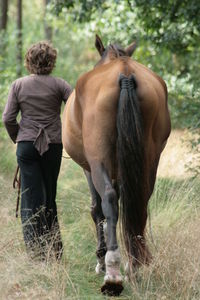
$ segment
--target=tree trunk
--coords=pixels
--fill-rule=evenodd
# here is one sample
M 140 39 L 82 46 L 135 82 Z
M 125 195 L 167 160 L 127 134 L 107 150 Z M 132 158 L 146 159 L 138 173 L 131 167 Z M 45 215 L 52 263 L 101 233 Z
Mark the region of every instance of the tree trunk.
M 17 58 L 16 56 L 17 62 L 17 68 L 16 72 L 18 77 L 20 77 L 22 74 L 22 0 L 17 0 Z
M 0 63 L 0 69 L 3 69 L 4 62 L 6 54 L 6 34 L 7 22 L 8 16 L 7 18 L 8 8 L 8 0 L 0 0 L 0 58 L 1 56 Z
M 8 5 L 8 0 L 0 0 L 1 15 L 0 24 L 0 28 L 1 32 L 2 30 L 6 30 L 7 25 L 7 21 Z
M 51 42 L 52 40 L 52 35 L 53 33 L 52 28 L 48 23 L 46 19 L 46 10 L 47 6 L 50 2 L 52 0 L 43 0 L 44 2 L 44 27 L 45 35 L 45 39 Z

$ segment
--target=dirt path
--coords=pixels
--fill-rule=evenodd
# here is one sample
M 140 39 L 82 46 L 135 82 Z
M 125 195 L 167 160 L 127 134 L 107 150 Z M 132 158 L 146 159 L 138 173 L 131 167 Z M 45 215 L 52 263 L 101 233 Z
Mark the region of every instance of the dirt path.
M 187 131 L 179 130 L 173 130 L 169 138 L 166 146 L 161 156 L 160 162 L 158 170 L 158 176 L 163 177 L 187 177 L 191 175 L 187 170 L 186 168 L 186 164 L 190 164 L 193 160 L 194 159 L 194 155 L 190 150 L 189 146 L 184 140 L 187 134 Z

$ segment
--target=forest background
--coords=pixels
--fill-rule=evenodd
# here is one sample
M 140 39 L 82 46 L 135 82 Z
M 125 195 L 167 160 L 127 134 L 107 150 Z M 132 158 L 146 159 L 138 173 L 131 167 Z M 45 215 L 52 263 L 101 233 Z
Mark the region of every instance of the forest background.
M 31 1 L 13 0 L 1 0 L 0 45 L 0 92 L 1 96 L 0 109 L 1 113 L 5 104 L 7 92 L 11 82 L 18 77 L 27 74 L 23 66 L 23 60 L 25 52 L 30 45 L 41 40 L 51 40 L 59 52 L 55 75 L 65 78 L 74 86 L 77 79 L 82 73 L 93 67 L 98 58 L 98 54 L 94 47 L 95 32 L 99 34 L 106 45 L 110 42 L 117 42 L 125 47 L 135 39 L 139 45 L 134 55 L 135 59 L 144 64 L 159 74 L 166 81 L 169 91 L 169 102 L 173 126 L 181 128 L 191 126 L 199 127 L 199 115 L 200 81 L 199 71 L 200 51 L 200 22 L 197 16 L 200 11 L 200 1 L 184 1 L 144 0 L 140 1 L 98 0 L 35 0 Z

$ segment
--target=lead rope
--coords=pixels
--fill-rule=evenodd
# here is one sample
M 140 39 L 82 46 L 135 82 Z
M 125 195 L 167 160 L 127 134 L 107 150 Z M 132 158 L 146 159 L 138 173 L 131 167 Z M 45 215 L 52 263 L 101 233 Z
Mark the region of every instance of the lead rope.
M 69 156 L 63 156 L 65 155 L 61 156 L 66 159 L 71 159 L 71 157 Z
M 14 178 L 13 182 L 13 186 L 14 190 L 16 188 L 18 188 L 18 193 L 16 205 L 16 218 L 18 218 L 19 203 L 20 199 L 20 190 L 21 186 L 20 171 L 19 166 L 17 166 L 17 167 Z

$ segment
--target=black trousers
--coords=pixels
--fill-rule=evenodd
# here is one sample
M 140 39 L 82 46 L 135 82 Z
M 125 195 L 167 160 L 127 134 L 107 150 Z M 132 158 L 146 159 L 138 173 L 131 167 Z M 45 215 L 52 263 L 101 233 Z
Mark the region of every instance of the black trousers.
M 60 258 L 62 254 L 62 244 L 58 220 L 57 214 L 56 199 L 57 180 L 60 168 L 62 155 L 62 144 L 49 144 L 49 150 L 41 156 L 40 155 L 33 145 L 33 142 L 23 141 L 25 142 L 19 142 L 17 146 L 17 161 L 20 168 L 21 180 L 21 218 L 23 229 L 24 240 L 28 250 L 34 250 L 31 252 L 36 252 L 36 249 L 40 249 L 39 255 L 45 255 L 50 246 L 56 255 L 56 258 Z

